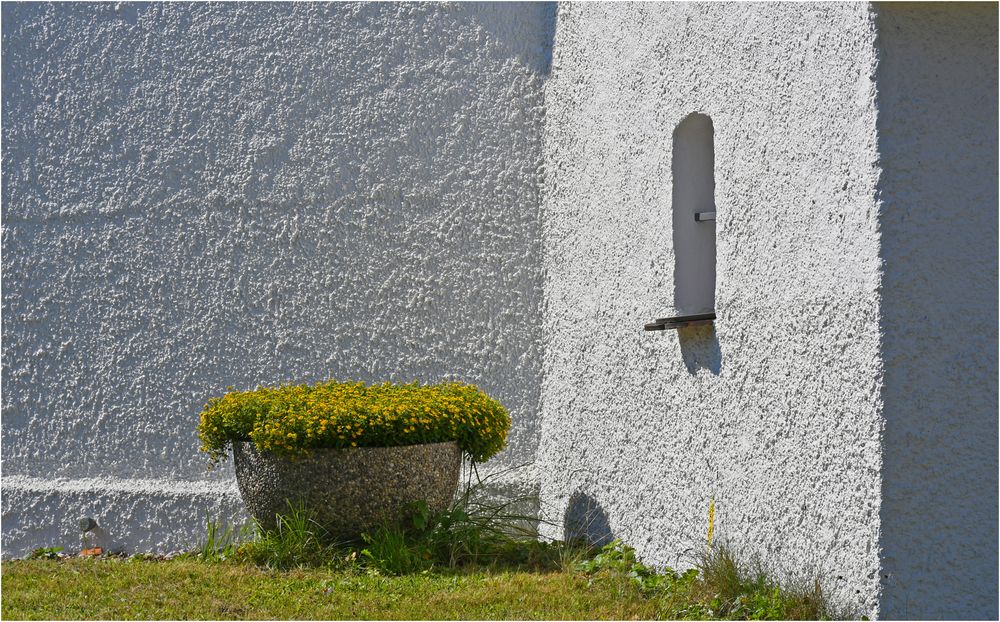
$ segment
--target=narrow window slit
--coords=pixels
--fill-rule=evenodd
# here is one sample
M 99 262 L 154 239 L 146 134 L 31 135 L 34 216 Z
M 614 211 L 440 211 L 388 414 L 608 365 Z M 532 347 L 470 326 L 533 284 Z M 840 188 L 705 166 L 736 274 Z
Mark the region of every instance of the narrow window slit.
M 645 325 L 645 330 L 659 330 L 711 323 L 715 318 L 716 254 L 716 217 L 714 167 L 714 128 L 711 119 L 704 114 L 694 113 L 685 118 L 674 131 L 672 157 L 672 235 L 675 257 L 673 315 Z

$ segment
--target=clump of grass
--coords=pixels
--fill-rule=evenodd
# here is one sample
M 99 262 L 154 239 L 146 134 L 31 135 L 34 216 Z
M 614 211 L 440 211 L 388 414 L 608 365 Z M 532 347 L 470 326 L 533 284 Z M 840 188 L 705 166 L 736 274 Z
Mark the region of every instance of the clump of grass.
M 44 547 L 35 549 L 28 555 L 27 559 L 32 560 L 44 559 L 47 560 L 58 560 L 64 557 L 63 551 L 63 547 Z
M 698 561 L 699 580 L 695 584 L 695 599 L 707 605 L 707 612 L 711 615 L 733 619 L 768 620 L 786 619 L 809 620 L 847 619 L 855 616 L 835 606 L 823 592 L 818 580 L 814 578 L 809 586 L 795 583 L 780 585 L 757 559 L 744 559 L 725 543 L 708 548 Z
M 340 568 L 353 565 L 382 574 L 401 575 L 437 568 L 454 569 L 471 566 L 542 570 L 564 570 L 592 551 L 580 544 L 547 543 L 538 541 L 537 517 L 517 511 L 518 507 L 531 503 L 532 499 L 524 498 L 492 503 L 484 500 L 481 490 L 485 483 L 476 473 L 476 484 L 471 481 L 475 469 L 472 465 L 463 493 L 444 512 L 432 513 L 425 502 L 416 502 L 402 523 L 383 526 L 363 535 L 361 542 L 336 542 L 303 506 L 290 507 L 285 514 L 276 516 L 276 529 L 265 529 L 255 520 L 252 538 L 209 521 L 206 536 L 195 556 L 203 560 L 220 561 L 234 558 L 272 569 L 329 566 Z
M 249 526 L 244 526 L 237 530 L 228 524 L 224 526 L 217 521 L 206 516 L 206 534 L 194 556 L 203 561 L 218 562 L 233 558 L 237 553 L 240 543 L 248 539 Z
M 362 560 L 371 568 L 386 574 L 401 575 L 419 572 L 429 569 L 433 563 L 430 549 L 425 543 L 408 538 L 406 533 L 398 527 L 382 527 L 363 537 L 367 546 L 360 552 Z
M 447 510 L 433 514 L 424 502 L 414 504 L 407 521 L 402 525 L 386 526 L 364 536 L 366 547 L 361 552 L 362 559 L 369 567 L 388 574 L 404 574 L 436 568 L 454 569 L 472 566 L 502 566 L 511 568 L 556 569 L 559 545 L 538 542 L 537 530 L 531 527 L 534 517 L 517 512 L 515 508 L 526 501 L 522 498 L 496 504 L 477 500 L 477 487 L 471 485 Z
M 418 504 L 414 516 L 414 528 L 410 533 L 424 549 L 435 566 L 453 569 L 474 566 L 519 570 L 528 569 L 539 571 L 569 570 L 582 558 L 594 553 L 587 543 L 542 542 L 539 538 L 539 516 L 522 508 L 539 506 L 537 496 L 527 496 L 497 501 L 484 493 L 490 478 L 501 476 L 508 471 L 496 471 L 480 479 L 475 461 L 470 461 L 465 470 L 468 477 L 461 493 L 447 510 L 435 515 L 429 514 L 425 505 Z
M 656 600 L 661 617 L 669 619 L 801 620 L 849 619 L 847 612 L 836 609 L 822 592 L 818 580 L 808 589 L 797 586 L 782 586 L 769 575 L 760 563 L 741 561 L 731 548 L 724 544 L 711 546 L 697 559 L 694 567 L 681 573 L 668 568 L 658 572 L 638 561 L 633 549 L 615 540 L 594 557 L 578 564 L 578 569 L 596 579 L 621 584 L 619 594 L 629 588 Z
M 276 515 L 276 527 L 272 529 L 264 529 L 259 522 L 254 522 L 255 536 L 239 545 L 235 552 L 235 557 L 266 568 L 283 570 L 293 568 L 316 567 L 337 565 L 341 558 L 339 554 L 341 547 L 304 507 L 289 505 L 289 513 Z

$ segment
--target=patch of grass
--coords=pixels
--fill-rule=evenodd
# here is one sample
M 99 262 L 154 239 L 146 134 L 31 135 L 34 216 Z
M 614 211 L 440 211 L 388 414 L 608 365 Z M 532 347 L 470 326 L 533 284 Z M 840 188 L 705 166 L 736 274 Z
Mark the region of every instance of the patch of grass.
M 406 531 L 407 539 L 416 546 L 422 556 L 435 565 L 454 569 L 469 565 L 493 565 L 513 567 L 531 566 L 536 569 L 554 569 L 560 567 L 554 563 L 558 556 L 556 547 L 539 542 L 534 517 L 517 512 L 515 508 L 531 500 L 519 499 L 492 503 L 480 500 L 479 493 L 480 484 L 466 486 L 464 493 L 445 511 L 435 515 L 430 513 L 425 504 L 417 504 L 412 519 L 412 528 Z
M 433 562 L 430 548 L 425 543 L 418 541 L 411 541 L 401 529 L 397 528 L 381 527 L 373 533 L 365 536 L 366 547 L 361 551 L 362 558 L 375 569 L 387 574 L 401 575 L 419 572 L 429 569 Z
M 206 517 L 206 535 L 200 544 L 195 554 L 200 560 L 216 562 L 232 558 L 236 555 L 240 543 L 248 539 L 249 526 L 245 526 L 237 530 L 230 525 L 223 526 L 216 520 Z
M 489 565 L 427 566 L 421 558 L 401 560 L 396 557 L 413 542 L 386 540 L 373 549 L 374 537 L 366 548 L 371 555 L 352 554 L 321 566 L 278 570 L 246 563 L 206 563 L 194 556 L 159 561 L 151 558 L 86 558 L 19 560 L 3 562 L 2 618 L 8 619 L 176 619 L 181 618 L 260 619 L 631 619 L 846 619 L 846 613 L 833 610 L 817 587 L 803 590 L 781 588 L 756 566 L 741 564 L 730 549 L 720 545 L 708 551 L 693 569 L 680 573 L 669 570 L 656 571 L 638 561 L 633 550 L 618 541 L 560 571 L 554 565 L 562 543 L 511 545 L 503 562 L 494 559 Z M 543 549 L 543 573 L 531 560 Z M 388 567 L 403 572 L 408 566 L 413 571 L 399 574 L 384 572 Z M 516 559 L 529 560 L 528 566 L 516 567 Z
M 657 617 L 668 619 L 792 620 L 825 620 L 854 618 L 853 613 L 835 607 L 822 592 L 818 581 L 813 581 L 810 587 L 778 585 L 759 562 L 742 562 L 726 544 L 718 544 L 707 549 L 697 560 L 695 567 L 680 574 L 669 568 L 658 572 L 637 561 L 633 550 L 616 540 L 603 548 L 599 554 L 578 564 L 578 569 L 586 574 L 614 583 L 627 583 L 657 604 Z
M 634 550 L 618 540 L 596 551 L 585 543 L 540 542 L 532 518 L 510 510 L 520 502 L 494 504 L 476 501 L 475 488 L 467 485 L 465 494 L 445 512 L 432 514 L 424 503 L 413 506 L 409 520 L 364 534 L 363 542 L 337 542 L 300 506 L 276 518 L 276 529 L 267 531 L 258 524 L 238 530 L 207 520 L 206 534 L 196 550 L 171 560 L 147 556 L 64 559 L 58 549 L 38 549 L 30 559 L 3 563 L 2 617 L 24 619 L 162 618 L 409 619 L 609 618 L 774 620 L 779 619 L 847 619 L 848 612 L 834 609 L 816 583 L 780 586 L 757 561 L 747 561 L 724 544 L 710 545 L 686 572 L 651 568 L 638 560 Z
M 29 554 L 28 559 L 34 560 L 38 559 L 57 560 L 63 557 L 63 547 L 42 547 L 34 550 Z
M 336 567 L 343 553 L 340 543 L 335 542 L 321 525 L 315 521 L 312 515 L 303 508 L 289 505 L 289 513 L 276 516 L 276 529 L 266 531 L 258 522 L 253 525 L 254 537 L 244 541 L 235 550 L 235 559 L 250 562 L 269 569 L 285 570 L 295 568 L 324 567 Z
M 822 591 L 818 580 L 814 579 L 807 583 L 779 585 L 759 561 L 751 558 L 743 558 L 727 545 L 718 545 L 707 550 L 698 561 L 699 578 L 696 584 L 696 598 L 708 607 L 709 614 L 734 619 L 767 620 L 788 619 L 824 620 L 853 618 L 854 614 L 835 606 Z
M 161 561 L 129 561 L 113 558 L 91 559 L 74 558 L 62 561 L 36 560 L 5 561 L 2 566 L 2 619 L 501 619 L 645 619 L 657 617 L 656 604 L 638 595 L 622 598 L 614 585 L 602 581 L 591 582 L 579 573 L 552 572 L 546 573 L 473 568 L 396 576 L 377 575 L 353 569 L 312 568 L 278 571 L 237 563 L 207 564 L 190 558 Z

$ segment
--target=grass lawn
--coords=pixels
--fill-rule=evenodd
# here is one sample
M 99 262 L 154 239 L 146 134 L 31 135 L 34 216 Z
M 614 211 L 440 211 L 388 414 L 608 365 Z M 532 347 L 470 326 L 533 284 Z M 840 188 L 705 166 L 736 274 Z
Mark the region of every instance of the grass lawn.
M 378 529 L 366 537 L 364 547 L 325 540 L 301 510 L 280 518 L 277 530 L 256 529 L 251 538 L 210 521 L 201 547 L 169 560 L 150 556 L 62 557 L 58 549 L 38 549 L 27 559 L 2 562 L 1 619 L 644 619 L 843 619 L 850 616 L 828 603 L 818 585 L 780 586 L 759 565 L 742 561 L 726 544 L 709 545 L 694 567 L 681 572 L 644 566 L 631 547 L 617 540 L 599 549 L 579 542 L 547 542 L 510 536 L 456 509 L 450 514 L 407 532 L 397 526 Z
M 319 569 L 268 571 L 250 564 L 201 562 L 196 560 L 140 561 L 115 558 L 94 559 L 72 558 L 59 561 L 43 560 L 11 560 L 2 563 L 2 619 L 31 619 L 644 619 L 657 618 L 661 603 L 657 597 L 645 597 L 636 586 L 615 576 L 602 577 L 562 571 L 542 572 L 477 569 L 469 572 L 437 572 L 383 577 L 362 572 Z
M 2 563 L 2 605 L 0 615 L 4 620 L 19 619 L 742 619 L 845 619 L 852 615 L 831 607 L 817 590 L 781 588 L 762 573 L 745 570 L 724 547 L 704 558 L 699 569 L 679 574 L 669 570 L 658 573 L 636 561 L 632 549 L 614 542 L 594 557 L 550 559 L 547 566 L 535 564 L 470 564 L 450 570 L 445 566 L 400 574 L 385 573 L 350 556 L 351 562 L 279 570 L 237 559 L 209 561 L 195 553 L 169 560 L 111 557 L 13 560 Z M 537 543 L 530 550 L 560 551 Z

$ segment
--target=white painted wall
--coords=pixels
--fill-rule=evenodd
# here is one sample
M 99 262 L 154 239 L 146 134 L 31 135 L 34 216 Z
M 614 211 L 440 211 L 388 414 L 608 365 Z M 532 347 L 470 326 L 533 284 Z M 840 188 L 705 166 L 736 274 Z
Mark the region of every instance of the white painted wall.
M 540 379 L 541 255 L 538 175 L 541 167 L 542 77 L 547 70 L 554 7 L 545 5 L 333 4 L 3 4 L 3 556 L 20 555 L 36 546 L 79 546 L 75 519 L 88 514 L 104 526 L 114 547 L 162 550 L 191 546 L 204 529 L 204 511 L 227 518 L 242 512 L 229 469 L 207 475 L 194 430 L 202 404 L 228 387 L 334 378 L 426 380 L 457 377 L 476 383 L 510 407 L 515 423 L 502 465 L 530 461 L 537 444 Z
M 885 421 L 882 495 L 883 609 L 885 617 L 909 619 L 997 619 L 998 569 L 997 216 L 997 95 L 997 4 L 885 4 L 878 6 L 879 48 L 878 89 L 880 159 L 883 173 L 879 187 L 883 282 L 881 297 L 884 370 L 883 400 Z
M 507 483 L 522 493 L 540 487 L 549 536 L 586 532 L 596 539 L 624 538 L 652 563 L 685 566 L 703 545 L 710 499 L 716 502 L 716 534 L 788 574 L 817 573 L 839 601 L 887 617 L 996 617 L 997 518 L 996 5 L 570 4 L 531 4 L 387 5 L 46 5 L 6 3 L 3 10 L 3 556 L 20 555 L 37 546 L 78 546 L 77 517 L 97 517 L 107 546 L 149 551 L 190 547 L 202 531 L 204 514 L 239 521 L 243 511 L 228 468 L 209 475 L 197 450 L 195 423 L 203 400 L 227 388 L 332 377 L 393 380 L 465 378 L 500 398 L 515 415 L 511 444 L 497 468 L 538 460 Z M 692 113 L 708 115 L 714 128 L 715 271 L 715 327 L 645 333 L 642 324 L 676 311 L 674 208 L 712 186 L 702 167 L 675 170 L 674 131 Z
M 836 597 L 870 615 L 878 606 L 880 475 L 879 239 L 875 192 L 877 177 L 874 25 L 867 4 L 662 4 L 560 4 L 551 74 L 546 85 L 545 299 L 542 445 L 539 454 L 543 507 L 549 520 L 579 529 L 580 515 L 590 509 L 604 529 L 634 545 L 643 557 L 657 564 L 687 566 L 705 543 L 709 502 L 716 501 L 715 534 L 777 566 L 780 573 L 819 572 Z M 715 327 L 643 333 L 643 323 L 667 314 L 673 302 L 675 245 L 672 239 L 672 141 L 677 124 L 695 111 L 711 117 L 714 129 L 717 266 Z

